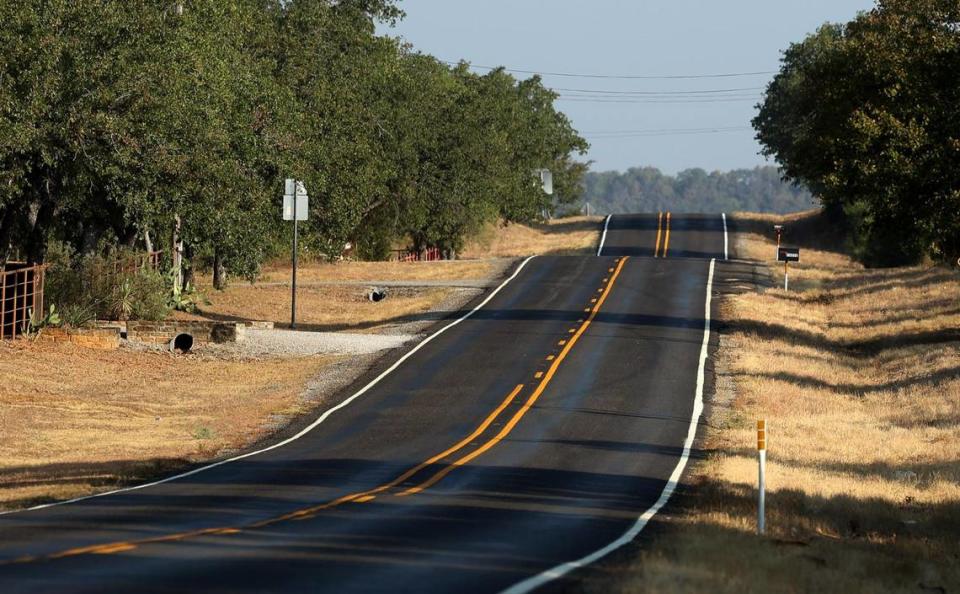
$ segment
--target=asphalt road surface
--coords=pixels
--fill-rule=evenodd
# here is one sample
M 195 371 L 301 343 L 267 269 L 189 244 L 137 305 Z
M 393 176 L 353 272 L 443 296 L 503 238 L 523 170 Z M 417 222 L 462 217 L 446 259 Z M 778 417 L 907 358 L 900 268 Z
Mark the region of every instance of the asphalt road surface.
M 612 216 L 599 256 L 530 258 L 481 308 L 405 355 L 397 354 L 347 392 L 347 401 L 297 438 L 272 449 L 160 484 L 52 507 L 0 515 L 0 592 L 182 592 L 189 591 L 472 592 L 525 591 L 630 539 L 666 499 L 686 459 L 699 416 L 698 393 L 703 391 L 707 339 L 708 279 L 725 254 L 725 221 L 717 216 Z

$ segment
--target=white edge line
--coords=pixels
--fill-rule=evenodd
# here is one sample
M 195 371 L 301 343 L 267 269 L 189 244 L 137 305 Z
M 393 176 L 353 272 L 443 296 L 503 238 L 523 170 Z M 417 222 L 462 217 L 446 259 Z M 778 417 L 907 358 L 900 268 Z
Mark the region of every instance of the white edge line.
M 726 214 L 722 213 L 723 226 L 724 232 L 724 260 L 729 260 L 728 253 L 728 242 L 727 221 Z
M 708 346 L 710 334 L 712 293 L 715 259 L 711 259 L 709 269 L 706 291 L 704 333 L 700 354 L 694 404 L 692 415 L 682 454 L 679 461 L 657 501 L 640 516 L 636 521 L 623 535 L 601 548 L 581 558 L 561 564 L 524 580 L 504 590 L 500 594 L 525 594 L 576 569 L 595 562 L 617 549 L 633 541 L 667 502 L 675 491 L 687 464 L 692 446 L 695 439 L 698 423 L 703 410 L 703 397 L 705 366 L 708 355 Z
M 601 255 L 607 234 L 608 227 L 611 219 L 613 215 L 607 215 L 605 221 L 603 230 L 600 242 L 597 253 L 597 257 Z
M 536 256 L 530 256 L 521 262 L 512 275 L 507 278 L 480 303 L 466 314 L 443 327 L 421 341 L 389 367 L 360 389 L 337 405 L 327 410 L 309 425 L 293 436 L 270 446 L 210 464 L 162 479 L 147 483 L 67 500 L 39 505 L 23 509 L 0 512 L 0 516 L 36 510 L 79 502 L 84 500 L 138 490 L 170 482 L 197 474 L 220 466 L 254 456 L 282 447 L 303 437 L 322 423 L 334 413 L 350 404 L 375 386 L 383 379 L 435 338 L 473 315 L 493 299 L 506 285 L 517 277 L 522 269 Z

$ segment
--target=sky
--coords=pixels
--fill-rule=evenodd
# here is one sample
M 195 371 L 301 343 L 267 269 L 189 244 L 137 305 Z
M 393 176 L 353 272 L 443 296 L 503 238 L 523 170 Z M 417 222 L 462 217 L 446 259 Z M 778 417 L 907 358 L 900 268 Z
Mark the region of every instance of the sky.
M 587 157 L 595 171 L 622 170 L 636 166 L 653 166 L 672 174 L 685 168 L 701 167 L 710 171 L 767 165 L 749 126 L 763 89 L 778 68 L 781 51 L 826 22 L 845 22 L 873 6 L 873 0 L 656 0 L 400 0 L 407 17 L 394 27 L 380 26 L 380 33 L 403 38 L 419 50 L 446 61 L 466 60 L 475 66 L 497 66 L 543 73 L 546 86 L 563 90 L 556 105 L 592 145 Z M 601 77 L 681 77 L 705 75 L 709 78 L 596 78 Z M 555 74 L 589 74 L 595 77 L 559 76 Z M 746 76 L 713 76 L 752 73 Z

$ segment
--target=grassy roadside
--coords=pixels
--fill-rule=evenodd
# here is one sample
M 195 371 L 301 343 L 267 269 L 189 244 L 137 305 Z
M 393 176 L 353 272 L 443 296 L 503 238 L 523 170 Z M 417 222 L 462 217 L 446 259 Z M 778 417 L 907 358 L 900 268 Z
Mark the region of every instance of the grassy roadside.
M 99 351 L 62 343 L 45 343 L 21 340 L 0 342 L 0 492 L 0 509 L 14 509 L 38 503 L 81 496 L 165 474 L 193 463 L 218 457 L 264 438 L 285 420 L 316 405 L 302 398 L 307 382 L 339 359 L 332 356 L 284 359 L 228 361 L 131 350 Z
M 554 220 L 543 224 L 524 225 L 518 224 L 504 225 L 500 224 L 487 226 L 463 251 L 463 258 L 484 258 L 523 257 L 533 255 L 584 255 L 596 252 L 602 230 L 604 217 L 594 216 L 578 216 Z
M 652 545 L 622 552 L 583 577 L 578 589 L 588 592 L 951 592 L 960 588 L 960 361 L 960 276 L 946 269 L 917 267 L 867 271 L 838 252 L 815 249 L 830 242 L 806 232 L 811 226 L 809 216 L 787 218 L 789 242 L 804 245 L 803 261 L 792 269 L 790 294 L 778 289 L 727 296 L 720 305 L 723 330 L 717 366 L 717 388 L 703 446 L 704 458 L 691 469 L 692 488 L 681 500 L 677 515 L 662 517 Z M 755 419 L 768 419 L 768 535 L 755 537 Z M 738 256 L 769 262 L 774 250 L 771 240 L 749 231 L 737 237 Z M 742 228 L 766 229 L 776 217 L 740 214 Z M 772 263 L 769 269 L 775 287 L 782 281 L 782 269 Z
M 190 464 L 213 460 L 267 438 L 285 423 L 322 405 L 334 387 L 350 380 L 369 365 L 369 356 L 362 360 L 339 356 L 225 360 L 203 355 L 181 357 L 126 348 L 115 351 L 96 351 L 68 344 L 21 340 L 0 342 L 0 510 L 87 495 L 173 473 Z M 388 299 L 375 305 L 365 298 L 363 286 L 347 285 L 303 287 L 299 292 L 299 320 L 304 330 L 370 329 L 432 309 L 458 289 L 441 286 L 391 289 Z M 445 262 L 387 263 L 348 262 L 306 264 L 300 272 L 302 282 L 451 281 L 492 279 L 502 274 L 512 261 L 492 259 L 485 253 L 483 259 Z M 265 269 L 264 285 L 235 282 L 225 292 L 214 292 L 203 277 L 198 280 L 213 304 L 204 308 L 211 317 L 288 322 L 289 286 L 266 284 L 286 282 L 288 271 L 282 262 Z M 551 229 L 549 242 L 539 244 L 541 249 L 578 249 L 594 231 L 560 223 Z M 498 245 L 507 245 L 516 229 L 493 231 Z
M 444 287 L 412 288 L 389 288 L 387 299 L 378 303 L 369 302 L 364 287 L 329 286 L 325 287 L 297 287 L 297 317 L 299 329 L 317 331 L 353 331 L 359 329 L 369 330 L 430 311 L 454 293 L 455 289 Z M 290 326 L 290 286 L 236 284 L 223 291 L 203 290 L 209 304 L 202 304 L 196 314 L 173 313 L 173 317 L 184 319 L 204 319 L 245 321 L 249 320 L 273 322 L 277 328 Z
M 594 253 L 599 242 L 604 217 L 572 217 L 534 225 L 490 225 L 463 249 L 462 260 L 434 262 L 310 262 L 302 264 L 298 271 L 298 321 L 306 328 L 317 330 L 375 329 L 381 325 L 424 313 L 451 296 L 456 289 L 440 286 L 392 288 L 388 300 L 374 304 L 366 300 L 364 287 L 356 283 L 387 281 L 423 282 L 427 285 L 446 282 L 487 280 L 502 275 L 516 257 L 544 254 L 560 255 Z M 266 265 L 257 285 L 234 280 L 223 293 L 213 290 L 209 276 L 200 276 L 197 285 L 210 303 L 201 305 L 198 316 L 175 315 L 181 318 L 269 321 L 280 327 L 288 324 L 290 264 L 278 261 Z M 310 286 L 310 283 L 344 283 L 331 286 Z
M 504 264 L 490 258 L 486 259 L 412 262 L 380 262 L 346 261 L 331 262 L 317 261 L 300 264 L 298 268 L 298 282 L 304 283 L 319 282 L 411 281 L 448 281 L 485 279 L 498 273 Z M 291 265 L 289 261 L 275 261 L 264 266 L 259 282 L 272 282 L 289 283 L 291 274 Z
M 307 262 L 298 267 L 298 298 L 297 317 L 302 329 L 317 330 L 351 330 L 359 327 L 368 330 L 429 311 L 450 297 L 458 289 L 442 286 L 444 282 L 469 281 L 482 281 L 498 277 L 509 266 L 510 260 L 485 259 L 430 262 Z M 234 279 L 223 292 L 214 290 L 209 276 L 200 276 L 197 284 L 206 302 L 201 304 L 196 314 L 173 313 L 175 318 L 273 322 L 278 327 L 288 326 L 290 315 L 290 263 L 275 262 L 266 266 L 259 281 L 253 284 Z M 390 288 L 388 299 L 374 304 L 366 298 L 366 282 L 372 286 L 384 281 L 423 282 L 440 286 Z

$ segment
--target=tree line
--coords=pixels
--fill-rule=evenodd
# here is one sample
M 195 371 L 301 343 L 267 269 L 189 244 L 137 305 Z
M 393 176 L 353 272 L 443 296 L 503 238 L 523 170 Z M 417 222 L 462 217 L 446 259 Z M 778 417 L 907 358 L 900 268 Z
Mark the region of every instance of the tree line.
M 51 239 L 67 243 L 82 254 L 110 245 L 167 248 L 176 232 L 188 261 L 211 260 L 223 271 L 253 278 L 264 260 L 285 246 L 290 228 L 279 220 L 284 177 L 303 179 L 311 195 L 310 221 L 301 227 L 305 249 L 330 257 L 338 256 L 349 242 L 363 258 L 382 258 L 396 241 L 457 251 L 466 236 L 493 218 L 529 222 L 554 203 L 537 185 L 534 170 L 552 169 L 557 196 L 575 200 L 586 165 L 575 160 L 588 146 L 554 105 L 555 95 L 536 77 L 519 81 L 501 69 L 478 76 L 463 63 L 451 67 L 391 37 L 375 35 L 375 24 L 403 18 L 395 0 L 23 0 L 0 2 L 0 256 L 0 263 L 16 252 L 31 262 L 42 262 Z
M 960 255 L 960 4 L 953 0 L 880 0 L 875 8 L 844 24 L 828 24 L 784 51 L 780 71 L 769 85 L 753 124 L 766 154 L 777 159 L 788 178 L 804 183 L 820 198 L 828 214 L 845 225 L 850 232 L 853 251 L 863 262 L 873 265 L 910 264 L 925 256 L 953 263 Z
M 585 175 L 581 207 L 589 202 L 592 212 L 599 214 L 615 214 L 669 210 L 675 212 L 716 212 L 747 211 L 785 213 L 809 209 L 816 205 L 807 189 L 782 181 L 778 168 L 766 166 L 749 169 L 739 169 L 726 172 L 715 171 L 710 173 L 698 168 L 681 171 L 675 176 L 668 175 L 653 167 L 635 167 L 621 173 L 616 171 L 590 172 Z

